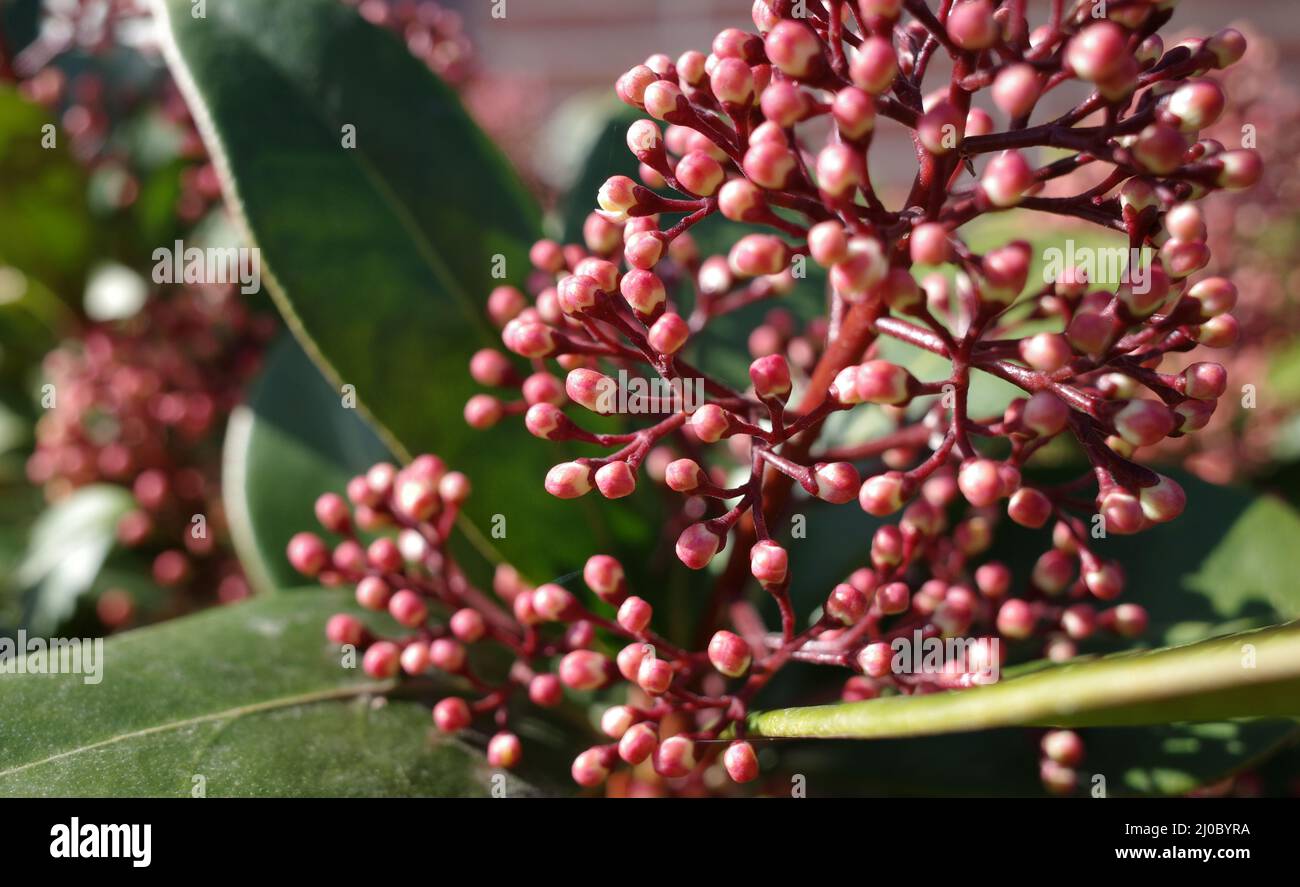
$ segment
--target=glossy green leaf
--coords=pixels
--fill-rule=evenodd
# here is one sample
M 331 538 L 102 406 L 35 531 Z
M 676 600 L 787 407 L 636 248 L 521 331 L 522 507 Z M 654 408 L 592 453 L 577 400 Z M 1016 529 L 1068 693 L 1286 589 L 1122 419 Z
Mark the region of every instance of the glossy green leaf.
M 70 156 L 66 145 L 67 137 L 45 110 L 21 98 L 11 86 L 0 86 L 0 207 L 0 265 L 8 264 L 45 283 L 66 299 L 72 300 L 80 297 L 82 280 L 91 255 L 94 233 L 86 198 L 86 176 Z M 52 133 L 55 140 L 53 148 L 42 142 Z
M 425 702 L 377 697 L 393 684 L 371 680 L 358 668 L 342 668 L 340 651 L 324 640 L 322 627 L 329 614 L 347 605 L 347 595 L 336 590 L 271 596 L 117 636 L 104 642 L 96 684 L 93 674 L 6 674 L 0 682 L 0 795 L 189 796 L 200 789 L 208 796 L 487 796 L 492 774 L 478 750 L 435 733 Z M 508 774 L 505 786 L 510 797 L 534 793 L 532 786 Z
M 15 585 L 28 594 L 26 626 L 38 633 L 52 632 L 74 609 L 80 596 L 91 589 L 104 563 L 116 543 L 117 521 L 135 505 L 131 493 L 123 487 L 104 484 L 81 488 L 41 514 L 33 526 L 25 555 L 15 571 Z
M 245 571 L 260 591 L 290 587 L 302 581 L 284 556 L 288 540 L 299 531 L 317 528 L 313 507 L 316 496 L 325 491 L 343 492 L 348 479 L 377 462 L 391 458 L 386 447 L 353 409 L 344 408 L 341 399 L 293 339 L 286 337 L 270 352 L 265 368 L 245 401 L 230 417 L 224 449 L 223 495 L 232 536 Z
M 891 738 L 1013 726 L 1074 727 L 1126 726 L 1253 717 L 1300 717 L 1300 622 L 1231 635 L 1179 647 L 1120 654 L 1038 669 L 970 690 L 913 697 L 897 696 L 855 703 L 776 710 L 751 715 L 748 727 L 755 735 L 770 737 Z
M 400 456 L 432 450 L 472 476 L 476 490 L 466 511 L 479 527 L 501 514 L 507 523 L 505 538 L 493 540 L 503 555 L 539 581 L 575 568 L 590 551 L 590 535 L 578 525 L 558 536 L 541 480 L 558 456 L 512 422 L 488 434 L 470 430 L 461 417 L 464 402 L 479 390 L 467 374 L 468 359 L 477 348 L 500 343 L 481 313 L 489 291 L 506 277 L 519 283 L 528 270 L 527 249 L 538 232 L 538 211 L 496 148 L 471 122 L 455 96 L 393 37 L 333 0 L 268 3 L 257 0 L 209 0 L 204 18 L 193 18 L 188 0 L 160 2 L 168 57 L 222 174 L 230 202 L 262 252 L 264 278 L 289 325 L 336 390 L 351 392 L 391 449 Z

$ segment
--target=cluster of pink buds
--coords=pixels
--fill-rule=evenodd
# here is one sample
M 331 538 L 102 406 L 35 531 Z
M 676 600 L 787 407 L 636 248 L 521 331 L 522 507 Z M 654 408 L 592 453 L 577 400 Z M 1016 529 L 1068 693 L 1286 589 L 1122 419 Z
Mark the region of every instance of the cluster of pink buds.
M 1207 74 L 1241 58 L 1246 40 L 1233 29 L 1166 49 L 1156 31 L 1172 16 L 1172 2 L 1113 2 L 1099 21 L 1089 4 L 1055 5 L 1046 24 L 1030 28 L 1020 2 L 891 0 L 756 1 L 753 32 L 727 28 L 706 52 L 652 56 L 617 79 L 617 96 L 648 115 L 627 130 L 641 181 L 618 175 L 602 185 L 580 244 L 536 243 L 529 292 L 500 286 L 486 305 L 508 351 L 530 362 L 528 372 L 499 350 L 480 351 L 469 367 L 477 382 L 521 396 L 477 395 L 466 404 L 465 419 L 479 429 L 520 413 L 532 435 L 606 450 L 554 466 L 544 485 L 557 498 L 627 496 L 644 475 L 684 497 L 676 555 L 691 570 L 705 569 L 730 546 L 711 613 L 731 615 L 707 651 L 716 673 L 746 680 L 736 693 L 706 691 L 696 656 L 641 637 L 618 657 L 619 671 L 662 706 L 711 715 L 700 736 L 712 739 L 739 722 L 753 693 L 790 660 L 849 667 L 846 698 L 962 687 L 978 682 L 979 662 L 955 662 L 940 676 L 898 675 L 890 668 L 890 641 L 909 636 L 1045 637 L 1047 655 L 1063 659 L 1098 629 L 1133 637 L 1144 629 L 1147 615 L 1137 604 L 1110 605 L 1125 587 L 1121 568 L 1098 554 L 1095 529 L 1126 535 L 1178 517 L 1186 501 L 1180 485 L 1139 462 L 1142 450 L 1204 427 L 1227 385 L 1223 366 L 1203 361 L 1161 373 L 1165 356 L 1231 345 L 1237 333 L 1232 282 L 1198 274 L 1211 258 L 1198 199 L 1215 190 L 1248 188 L 1261 175 L 1258 154 L 1197 136 L 1224 111 L 1225 93 Z M 864 565 L 828 593 L 820 615 L 803 631 L 789 599 L 788 553 L 772 534 L 801 496 L 858 505 L 886 522 L 863 546 Z M 1032 282 L 1033 247 L 1020 239 L 977 255 L 959 230 L 981 216 L 1015 209 L 1092 223 L 1126 237 L 1132 258 L 1120 279 L 1102 286 L 1081 267 L 1065 267 Z M 735 387 L 688 362 L 691 341 L 716 318 L 763 300 L 795 298 L 810 261 L 827 270 L 826 314 L 799 331 L 778 311 L 750 335 L 749 385 Z M 697 383 L 704 393 L 617 434 L 584 429 L 582 413 L 618 414 L 623 379 L 643 375 L 681 391 Z M 915 146 L 916 176 L 898 202 L 876 192 L 867 163 L 877 128 L 902 127 Z M 981 559 L 1002 518 L 1050 533 L 1051 544 L 1020 582 L 1004 564 Z M 1040 485 L 1024 475 L 1033 454 L 1056 442 L 1089 463 L 1078 480 Z M 881 409 L 894 427 L 866 441 L 820 439 L 833 412 Z M 609 772 L 644 710 L 610 722 L 620 744 L 590 749 L 574 765 L 575 779 L 589 785 Z M 881 336 L 939 356 L 951 369 L 924 381 L 879 355 Z M 690 229 L 713 216 L 751 226 L 725 254 L 701 258 Z M 970 415 L 969 390 L 981 373 L 1022 390 L 999 415 Z M 777 602 L 781 629 L 770 633 L 742 592 L 751 577 Z M 1088 87 L 1079 104 L 1033 123 L 1040 102 L 1071 81 Z M 624 629 L 648 632 L 649 606 L 617 601 Z M 690 770 L 676 747 L 660 774 Z M 939 57 L 949 67 L 941 85 L 924 82 Z M 1057 193 L 1085 172 L 1093 183 L 1077 193 Z M 753 750 L 740 750 L 733 773 L 748 773 Z M 1037 148 L 1065 149 L 1040 164 Z
M 162 587 L 186 590 L 190 605 L 212 595 L 224 603 L 244 597 L 249 590 L 224 534 L 219 481 L 221 430 L 231 409 L 243 399 L 243 387 L 257 370 L 263 350 L 278 327 L 273 317 L 248 310 L 232 286 L 216 288 L 185 287 L 152 298 L 138 314 L 125 321 L 93 325 L 44 357 L 46 411 L 36 423 L 36 446 L 26 465 L 29 482 L 43 487 L 48 501 L 59 501 L 81 486 L 102 482 L 130 487 L 138 506 L 119 521 L 118 538 L 125 547 L 154 552 L 153 577 Z M 130 619 L 131 608 L 120 595 L 111 595 L 99 612 L 110 628 Z M 205 517 L 201 528 L 193 522 L 195 514 Z

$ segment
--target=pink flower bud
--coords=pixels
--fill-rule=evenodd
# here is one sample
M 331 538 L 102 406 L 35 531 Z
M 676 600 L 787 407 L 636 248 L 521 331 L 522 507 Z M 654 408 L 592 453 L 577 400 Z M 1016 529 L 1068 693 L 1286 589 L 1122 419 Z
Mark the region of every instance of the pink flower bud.
M 1066 338 L 1072 347 L 1082 353 L 1095 356 L 1103 355 L 1114 339 L 1116 328 L 1114 318 L 1100 313 L 1088 311 L 1079 311 L 1072 318 L 1066 332 Z
M 1205 362 L 1190 364 L 1182 373 L 1182 387 L 1185 395 L 1198 400 L 1214 401 L 1226 391 L 1227 373 L 1221 364 Z
M 617 618 L 618 624 L 627 631 L 635 635 L 639 634 L 647 628 L 653 615 L 653 609 L 649 603 L 639 597 L 629 596 L 618 609 Z
M 750 234 L 743 237 L 732 247 L 728 258 L 729 266 L 734 273 L 743 277 L 751 277 L 777 274 L 785 268 L 789 258 L 789 249 L 778 236 L 766 234 Z
M 1066 63 L 1080 79 L 1096 83 L 1107 79 L 1122 71 L 1127 53 L 1127 35 L 1123 29 L 1110 21 L 1101 21 L 1087 26 L 1070 40 L 1066 53 Z
M 863 90 L 855 87 L 848 87 L 837 92 L 832 104 L 832 114 L 843 137 L 850 141 L 860 141 L 874 130 L 876 114 L 874 98 Z
M 856 468 L 849 462 L 836 462 L 832 463 L 819 463 L 813 468 L 817 486 L 817 496 L 822 500 L 836 504 L 843 504 L 851 501 L 857 496 L 861 483 L 861 477 Z
M 1161 475 L 1155 485 L 1142 488 L 1139 492 L 1139 500 L 1143 513 L 1147 519 L 1157 523 L 1167 522 L 1179 516 L 1185 508 L 1186 494 L 1178 483 L 1171 478 Z
M 1023 63 L 1008 65 L 1000 71 L 994 81 L 992 89 L 992 98 L 995 105 L 1012 120 L 1029 114 L 1038 100 L 1041 89 L 1037 73 L 1031 65 Z
M 871 547 L 871 557 L 873 565 L 878 569 L 896 566 L 902 561 L 904 550 L 904 540 L 901 530 L 895 525 L 886 525 L 877 529 L 873 535 Z
M 423 624 L 428 616 L 428 609 L 420 595 L 413 591 L 406 589 L 402 589 L 393 594 L 388 603 L 388 610 L 396 622 L 409 628 L 414 628 Z
M 1031 577 L 1035 586 L 1048 595 L 1059 595 L 1069 584 L 1073 576 L 1073 558 L 1059 549 L 1049 549 L 1038 558 L 1032 571 Z
M 373 576 L 369 576 L 360 580 L 356 589 L 356 599 L 359 605 L 367 609 L 376 611 L 386 609 L 392 594 L 391 590 L 383 580 Z
M 841 143 L 828 145 L 818 155 L 816 165 L 816 176 L 820 189 L 833 197 L 841 198 L 853 191 L 865 180 L 866 169 L 863 157 L 849 145 Z
M 1004 598 L 1010 589 L 1012 578 L 1010 570 L 1003 564 L 996 562 L 990 562 L 980 566 L 975 572 L 975 583 L 981 594 L 992 600 Z
M 603 783 L 608 776 L 613 763 L 612 756 L 607 748 L 601 747 L 593 747 L 583 752 L 576 757 L 571 767 L 571 776 L 577 784 L 585 788 L 592 788 Z
M 532 600 L 531 604 L 533 613 L 543 621 L 559 621 L 575 606 L 576 602 L 574 596 L 560 585 L 553 583 L 547 583 L 538 587 L 532 594 Z
M 912 260 L 918 264 L 937 265 L 945 263 L 949 255 L 948 230 L 943 224 L 928 222 L 914 227 L 909 237 L 909 249 Z
M 759 766 L 756 754 L 752 746 L 747 742 L 738 740 L 731 743 L 724 752 L 723 759 L 724 766 L 731 779 L 738 783 L 745 783 L 754 780 L 759 774 Z
M 998 470 L 998 464 L 990 459 L 979 458 L 970 460 L 963 464 L 958 474 L 958 485 L 964 497 L 972 504 L 978 507 L 991 505 L 1001 497 L 1001 480 Z
M 619 499 L 630 495 L 635 491 L 636 485 L 635 472 L 627 462 L 617 461 L 606 464 L 596 471 L 595 476 L 596 485 L 603 497 L 610 499 Z
M 742 167 L 747 177 L 755 184 L 766 189 L 782 189 L 788 184 L 796 167 L 796 156 L 785 144 L 770 142 L 752 143 L 744 156 Z
M 1210 319 L 1196 330 L 1194 335 L 1198 342 L 1210 348 L 1222 348 L 1231 347 L 1236 341 L 1239 335 L 1239 323 L 1232 315 L 1224 314 Z
M 326 627 L 326 636 L 333 643 L 340 645 L 348 645 L 357 646 L 361 643 L 365 629 L 359 620 L 348 614 L 336 614 L 328 620 Z
M 697 196 L 705 197 L 713 195 L 722 184 L 724 175 L 721 165 L 712 157 L 701 151 L 692 151 L 681 158 L 674 172 L 678 180 L 687 191 Z
M 766 54 L 773 65 L 792 78 L 804 78 L 819 71 L 824 65 L 821 42 L 810 28 L 797 21 L 787 19 L 779 22 L 766 36 L 764 43 Z
M 644 94 L 645 110 L 653 117 L 660 120 L 664 120 L 678 108 L 680 102 L 684 100 L 680 88 L 673 83 L 663 80 L 659 80 L 646 87 Z
M 850 76 L 854 84 L 869 93 L 878 95 L 887 91 L 897 75 L 897 57 L 891 41 L 878 35 L 867 38 L 851 55 L 850 64 Z
M 783 398 L 790 393 L 792 387 L 789 366 L 785 358 L 780 355 L 770 355 L 756 360 L 750 365 L 749 374 L 759 397 L 776 397 Z
M 324 529 L 336 533 L 346 533 L 350 525 L 350 511 L 346 501 L 336 493 L 324 493 L 316 500 L 314 508 L 316 517 Z
M 724 184 L 719 192 L 718 207 L 724 217 L 730 220 L 740 222 L 757 220 L 766 206 L 762 191 L 753 183 L 745 179 L 732 179 Z
M 539 706 L 545 708 L 553 707 L 559 704 L 563 698 L 563 691 L 561 682 L 555 674 L 539 674 L 530 680 L 528 690 L 530 701 Z
M 1024 288 L 1027 280 L 1031 257 L 1030 245 L 1024 241 L 1017 241 L 995 249 L 985 255 L 981 263 L 981 278 L 980 295 L 983 300 L 1001 305 L 1013 302 Z
M 834 587 L 828 598 L 825 609 L 827 614 L 844 625 L 849 626 L 857 624 L 865 616 L 869 606 L 869 600 L 865 594 L 850 584 L 842 583 Z
M 1183 129 L 1193 131 L 1207 128 L 1213 125 L 1222 114 L 1226 101 L 1222 88 L 1215 82 L 1207 79 L 1184 82 L 1169 97 L 1166 104 L 1166 110 L 1179 120 Z
M 692 430 L 698 439 L 705 443 L 713 443 L 718 441 L 728 432 L 729 422 L 726 412 L 715 404 L 705 404 L 692 414 L 690 422 Z
M 1160 124 L 1152 124 L 1144 129 L 1138 136 L 1133 148 L 1134 155 L 1143 168 L 1152 173 L 1163 175 L 1171 173 L 1181 165 L 1187 148 L 1187 141 L 1183 134 L 1173 127 Z
M 1131 400 L 1114 415 L 1114 423 L 1117 432 L 1124 440 L 1136 447 L 1153 445 L 1166 437 L 1175 429 L 1175 420 L 1172 411 L 1162 403 L 1150 400 Z
M 396 644 L 386 641 L 379 641 L 372 645 L 366 652 L 363 658 L 363 669 L 368 676 L 381 680 L 392 678 L 397 674 L 400 664 L 400 651 Z
M 735 678 L 744 675 L 751 665 L 751 651 L 749 645 L 739 636 L 729 631 L 721 630 L 714 634 L 708 646 L 708 656 L 715 669 L 726 676 Z
M 649 316 L 666 302 L 666 292 L 662 280 L 652 272 L 641 270 L 632 270 L 625 275 L 620 284 L 620 291 L 629 306 L 643 316 Z
M 1005 601 L 999 609 L 996 622 L 998 630 L 1002 635 L 1015 640 L 1024 639 L 1032 633 L 1036 619 L 1030 605 L 1022 599 L 1014 598 Z
M 1026 426 L 1040 436 L 1051 436 L 1062 430 L 1068 422 L 1071 409 L 1052 392 L 1043 390 L 1035 393 L 1025 403 L 1022 420 Z
M 704 569 L 716 554 L 720 546 L 720 538 L 703 523 L 696 523 L 686 528 L 679 536 L 675 548 L 678 557 L 689 569 Z
M 749 65 L 737 58 L 724 58 L 719 61 L 710 74 L 710 86 L 714 94 L 720 101 L 735 104 L 747 104 L 754 99 L 754 77 Z
M 1148 622 L 1148 614 L 1142 606 L 1136 604 L 1126 603 L 1118 606 L 1104 615 L 1103 621 L 1108 622 L 1116 632 L 1125 637 L 1131 638 L 1140 636 L 1145 632 Z M 1104 618 L 1109 615 L 1109 619 Z
M 652 69 L 644 65 L 638 65 L 621 76 L 616 83 L 616 92 L 619 98 L 626 103 L 638 107 L 643 107 L 645 89 L 651 84 L 657 82 L 658 77 Z
M 778 585 L 786 579 L 788 568 L 788 554 L 784 548 L 772 541 L 760 541 L 750 549 L 751 573 L 763 585 Z
M 1044 525 L 1052 513 L 1052 504 L 1050 499 L 1040 491 L 1029 487 L 1022 487 L 1012 495 L 1008 504 L 1008 514 L 1017 524 L 1031 528 L 1037 528 Z
M 401 670 L 412 676 L 422 674 L 427 670 L 430 663 L 429 645 L 418 640 L 406 645 L 402 650 L 400 657 Z
M 553 330 L 545 324 L 533 322 L 522 322 L 515 320 L 508 323 L 503 331 L 503 341 L 507 348 L 520 356 L 532 359 L 546 357 L 552 355 L 556 348 Z
M 911 495 L 910 484 L 901 472 L 891 471 L 866 479 L 859 492 L 859 502 L 864 511 L 878 517 L 884 517 L 899 510 L 906 499 Z
M 662 315 L 651 327 L 646 338 L 653 349 L 661 354 L 674 354 L 684 346 L 689 336 L 689 325 L 677 314 L 669 312 Z
M 652 654 L 648 654 L 641 659 L 636 675 L 636 682 L 640 688 L 648 694 L 654 696 L 661 695 L 667 691 L 672 683 L 674 671 L 671 663 L 657 658 Z
M 503 415 L 503 408 L 501 403 L 497 398 L 484 394 L 472 396 L 467 402 L 464 409 L 464 419 L 469 426 L 478 430 L 486 430 L 496 425 Z
M 287 557 L 294 569 L 306 576 L 315 576 L 327 565 L 329 558 L 328 548 L 320 537 L 312 533 L 300 532 L 292 537 L 287 547 Z
M 910 389 L 914 380 L 909 372 L 899 365 L 883 360 L 873 360 L 860 365 L 857 370 L 856 383 L 858 396 L 862 402 L 877 404 L 899 405 L 911 399 Z
M 965 118 L 958 109 L 947 101 L 941 101 L 920 117 L 917 127 L 917 136 L 925 149 L 934 155 L 944 155 L 959 147 L 965 136 Z
M 545 489 L 552 495 L 562 499 L 578 498 L 591 490 L 591 471 L 585 466 L 576 462 L 559 463 L 550 469 L 545 480 Z
M 1241 149 L 1226 152 L 1218 157 L 1222 167 L 1216 179 L 1216 185 L 1231 190 L 1239 190 L 1251 187 L 1258 182 L 1262 174 L 1262 159 L 1259 153 L 1252 149 Z
M 569 653 L 561 660 L 558 672 L 560 679 L 566 687 L 576 690 L 593 690 L 605 685 L 609 677 L 610 662 L 604 655 L 588 650 L 576 650 Z
M 1226 313 L 1236 305 L 1238 295 L 1236 287 L 1227 279 L 1220 277 L 1210 277 L 1199 281 L 1188 289 L 1187 296 L 1199 302 L 1201 318 L 1208 319 Z
M 886 585 L 879 589 L 876 599 L 881 612 L 887 615 L 894 615 L 905 612 L 909 609 L 911 596 L 908 586 L 902 582 L 894 582 Z
M 868 677 L 881 678 L 890 674 L 892 669 L 893 652 L 890 644 L 882 642 L 877 642 L 866 645 L 859 653 L 857 659 L 858 666 Z
M 1044 372 L 1053 372 L 1069 364 L 1074 355 L 1069 343 L 1064 336 L 1054 333 L 1040 333 L 1019 342 L 1019 351 L 1022 358 L 1031 368 Z
M 1010 150 L 997 155 L 988 162 L 981 180 L 981 186 L 989 200 L 995 207 L 1003 208 L 1014 206 L 1019 203 L 1022 197 L 1035 183 L 1034 170 L 1018 151 Z
M 511 769 L 517 766 L 522 758 L 522 743 L 515 734 L 508 732 L 499 732 L 490 739 L 487 748 L 487 759 L 489 766 L 496 768 Z
M 584 581 L 591 590 L 606 603 L 615 604 L 620 602 L 625 575 L 621 564 L 614 558 L 608 555 L 593 555 L 587 561 L 583 570 Z
M 639 764 L 651 757 L 658 745 L 658 738 L 654 727 L 648 723 L 638 723 L 630 726 L 621 735 L 618 747 L 619 757 L 626 762 L 633 765 Z
M 706 478 L 704 472 L 697 463 L 690 459 L 678 459 L 668 465 L 665 474 L 665 481 L 669 488 L 677 492 L 689 493 L 695 490 Z
M 509 286 L 501 286 L 493 289 L 489 295 L 487 305 L 487 313 L 497 327 L 503 327 L 522 312 L 527 305 L 525 296 L 517 288 Z M 531 248 L 530 256 L 541 257 L 547 248 L 545 245 L 555 246 L 552 241 L 540 241 Z M 545 256 L 549 260 L 549 252 Z

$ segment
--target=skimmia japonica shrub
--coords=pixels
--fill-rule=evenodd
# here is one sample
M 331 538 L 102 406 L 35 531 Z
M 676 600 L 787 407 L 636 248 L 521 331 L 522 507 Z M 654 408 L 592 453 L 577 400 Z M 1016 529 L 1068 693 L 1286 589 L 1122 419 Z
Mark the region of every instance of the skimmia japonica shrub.
M 1248 188 L 1261 174 L 1257 154 L 1197 137 L 1224 111 L 1225 93 L 1206 75 L 1241 58 L 1246 42 L 1235 30 L 1165 48 L 1157 32 L 1172 16 L 1173 2 L 1058 3 L 1035 25 L 1020 2 L 889 0 L 812 3 L 757 0 L 752 31 L 724 29 L 706 52 L 653 56 L 617 79 L 617 96 L 646 114 L 626 134 L 642 181 L 616 175 L 602 186 L 580 244 L 536 243 L 528 295 L 510 286 L 493 290 L 486 305 L 508 351 L 528 361 L 528 370 L 495 349 L 475 354 L 469 372 L 494 392 L 468 401 L 464 419 L 479 429 L 517 415 L 535 437 L 585 446 L 594 453 L 554 466 L 541 482 L 555 498 L 626 497 L 647 481 L 677 493 L 681 516 L 666 523 L 683 567 L 702 571 L 721 558 L 704 650 L 659 634 L 653 612 L 613 557 L 594 552 L 581 573 L 597 604 L 551 582 L 534 588 L 502 566 L 490 595 L 473 587 L 443 547 L 469 482 L 428 455 L 401 469 L 379 465 L 316 509 L 324 528 L 347 537 L 333 549 L 309 532 L 291 541 L 289 559 L 302 573 L 355 584 L 361 605 L 389 611 L 410 633 L 381 640 L 344 614 L 327 626 L 332 641 L 365 645 L 365 669 L 378 678 L 437 669 L 465 677 L 474 694 L 439 701 L 433 720 L 447 732 L 492 719 L 491 763 L 509 767 L 522 753 L 508 726 L 514 696 L 554 706 L 565 688 L 588 691 L 629 685 L 599 721 L 607 740 L 578 754 L 571 772 L 581 786 L 596 786 L 622 761 L 673 778 L 700 775 L 717 756 L 735 781 L 755 779 L 759 761 L 742 732 L 753 699 L 790 662 L 843 669 L 845 699 L 962 689 L 996 678 L 1002 639 L 1040 638 L 1051 658 L 1068 658 L 1094 632 L 1140 635 L 1146 611 L 1122 602 L 1123 570 L 1094 551 L 1093 526 L 1126 535 L 1178 518 L 1186 497 L 1177 483 L 1143 464 L 1143 449 L 1203 427 L 1227 385 L 1224 368 L 1207 360 L 1162 373 L 1165 356 L 1230 345 L 1236 333 L 1233 283 L 1196 273 L 1210 260 L 1198 199 L 1215 190 Z M 1125 238 L 1132 258 L 1120 281 L 1105 286 L 1074 266 L 1031 280 L 1035 257 L 1027 238 L 975 253 L 961 229 L 981 216 L 1016 209 L 1031 227 L 1034 212 L 1090 222 Z M 861 549 L 861 567 L 825 592 L 819 612 L 799 613 L 790 599 L 790 556 L 774 536 L 803 497 L 883 518 L 872 538 L 842 540 Z M 692 341 L 723 316 L 794 292 L 813 264 L 827 272 L 826 314 L 795 331 L 780 314 L 748 335 L 750 385 L 736 387 L 687 360 Z M 592 431 L 584 415 L 618 413 L 629 376 L 662 379 L 677 394 L 699 384 L 701 398 L 649 416 L 627 416 L 626 431 Z M 868 168 L 877 128 L 902 126 L 910 135 L 917 171 L 901 202 L 878 193 Z M 1042 531 L 1043 549 L 1026 584 L 986 553 L 1002 520 Z M 930 673 L 899 673 L 891 642 L 915 634 L 974 640 Z M 1067 791 L 1083 751 L 1076 734 L 1057 731 L 1044 737 L 1043 782 Z M 1038 484 L 1025 471 L 1035 454 L 1056 441 L 1088 462 L 1077 479 Z M 823 432 L 836 412 L 881 410 L 893 427 L 871 440 L 828 440 Z M 981 374 L 1007 382 L 1022 393 L 996 416 L 971 412 L 970 387 Z M 887 338 L 942 358 L 946 372 L 923 379 L 878 354 Z M 488 642 L 509 648 L 516 663 L 502 681 L 476 674 L 466 648 Z M 700 256 L 692 227 L 736 223 L 727 254 Z M 749 592 L 752 579 L 775 603 L 780 625 L 766 625 Z M 1071 85 L 1087 96 L 1055 117 L 1039 108 Z M 1059 194 L 1052 189 L 1081 169 L 1093 173 L 1085 191 Z M 353 532 L 388 525 L 401 529 L 364 547 Z

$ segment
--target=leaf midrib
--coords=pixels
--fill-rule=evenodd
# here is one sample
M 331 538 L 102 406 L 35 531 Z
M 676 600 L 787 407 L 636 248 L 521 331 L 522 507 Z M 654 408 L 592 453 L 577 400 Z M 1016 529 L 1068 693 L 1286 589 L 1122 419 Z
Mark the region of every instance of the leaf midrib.
M 133 739 L 180 730 L 195 725 L 236 719 L 249 715 L 275 710 L 387 692 L 395 685 L 392 680 L 340 687 L 266 700 L 121 733 L 90 743 L 61 751 L 41 759 L 0 770 L 0 780 L 29 769 Z

